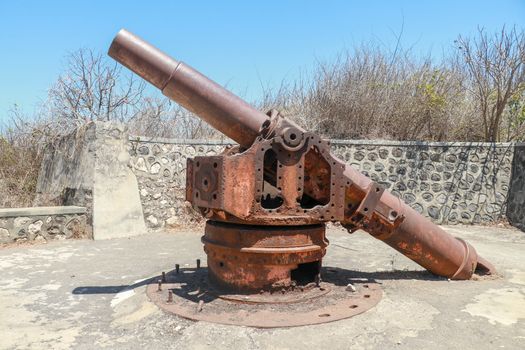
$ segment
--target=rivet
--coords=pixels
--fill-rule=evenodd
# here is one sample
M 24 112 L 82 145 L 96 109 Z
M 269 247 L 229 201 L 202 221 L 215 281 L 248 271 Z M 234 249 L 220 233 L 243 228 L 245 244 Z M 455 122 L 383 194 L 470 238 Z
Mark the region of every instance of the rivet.
M 347 283 L 346 291 L 347 291 L 355 293 L 357 291 L 355 287 L 356 286 L 353 286 L 350 282 L 348 285 Z

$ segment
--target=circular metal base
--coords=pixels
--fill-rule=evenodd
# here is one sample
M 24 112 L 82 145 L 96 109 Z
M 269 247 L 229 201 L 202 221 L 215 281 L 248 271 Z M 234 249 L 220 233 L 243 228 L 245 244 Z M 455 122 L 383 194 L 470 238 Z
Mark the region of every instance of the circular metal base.
M 325 254 L 328 241 L 325 236 L 325 225 L 293 226 L 265 226 L 241 225 L 207 220 L 205 234 L 201 239 L 204 244 L 209 272 L 214 284 L 230 290 L 257 293 L 262 289 L 267 290 L 278 290 L 292 286 L 297 273 L 310 282 L 314 281 L 320 267 L 322 258 Z
M 167 312 L 192 320 L 264 328 L 287 327 L 326 323 L 351 317 L 364 312 L 375 306 L 382 297 L 382 292 L 378 283 L 365 279 L 352 277 L 352 271 L 337 268 L 325 267 L 322 271 L 323 281 L 318 285 L 311 283 L 305 286 L 298 286 L 291 290 L 282 290 L 282 292 L 262 292 L 255 294 L 234 294 L 219 290 L 209 284 L 207 268 L 193 269 L 180 269 L 179 273 L 172 271 L 165 274 L 165 282 L 161 283 L 161 290 L 157 281 L 162 281 L 160 276 L 147 286 L 147 295 L 156 305 Z

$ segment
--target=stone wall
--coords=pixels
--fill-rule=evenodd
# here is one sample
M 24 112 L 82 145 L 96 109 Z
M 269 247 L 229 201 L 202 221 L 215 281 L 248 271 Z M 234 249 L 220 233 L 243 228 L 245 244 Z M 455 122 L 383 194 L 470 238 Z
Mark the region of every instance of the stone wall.
M 505 217 L 507 196 L 510 184 L 514 149 L 513 144 L 503 143 L 447 143 L 360 141 L 334 141 L 332 150 L 343 159 L 402 199 L 414 209 L 440 224 L 475 224 L 499 221 Z
M 333 152 L 366 175 L 380 183 L 421 213 L 437 223 L 486 223 L 498 221 L 505 218 L 507 197 L 511 180 L 514 149 L 513 144 L 475 143 L 440 143 L 373 141 L 345 141 L 333 140 L 332 145 Z M 182 225 L 199 219 L 184 200 L 186 158 L 198 155 L 216 155 L 229 143 L 191 140 L 148 139 L 137 137 L 131 137 L 131 167 L 137 176 L 144 213 L 148 227 L 153 228 Z M 515 171 L 523 173 L 522 168 Z
M 512 225 L 524 231 L 525 231 L 525 144 L 518 144 L 515 148 L 514 153 L 513 166 L 512 173 L 513 173 L 510 185 L 509 192 L 507 210 L 507 218 Z
M 0 243 L 6 243 L 39 240 L 57 240 L 71 238 L 91 238 L 92 232 L 87 222 L 86 208 L 70 206 L 68 207 L 44 207 L 22 208 L 0 209 Z
M 131 146 L 131 157 L 130 164 L 137 178 L 146 223 L 150 228 L 173 227 L 182 226 L 195 221 L 199 221 L 200 217 L 185 200 L 185 175 L 187 158 L 199 155 L 216 155 L 228 144 L 223 142 L 164 139 L 160 138 L 152 139 L 137 137 L 130 138 Z
M 228 143 L 209 141 L 130 137 L 122 124 L 95 122 L 87 125 L 49 146 L 46 150 L 38 183 L 36 205 L 76 205 L 86 207 L 88 224 L 92 225 L 95 238 L 109 238 L 143 233 L 147 228 L 156 229 L 188 225 L 203 220 L 184 200 L 186 159 L 196 155 L 218 155 Z M 508 218 L 515 226 L 525 229 L 525 164 L 525 146 L 505 143 L 446 143 L 367 141 L 363 140 L 349 141 L 332 140 L 331 147 L 335 154 L 401 198 L 416 210 L 439 224 L 467 224 L 490 223 Z

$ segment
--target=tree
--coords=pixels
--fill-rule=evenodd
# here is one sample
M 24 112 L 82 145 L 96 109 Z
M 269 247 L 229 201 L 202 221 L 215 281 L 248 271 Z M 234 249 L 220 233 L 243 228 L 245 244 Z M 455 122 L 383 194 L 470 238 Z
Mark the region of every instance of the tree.
M 89 49 L 80 49 L 69 55 L 64 72 L 59 77 L 48 93 L 47 113 L 49 121 L 62 124 L 62 132 L 66 131 L 90 121 L 99 120 L 109 121 L 114 120 L 127 123 L 132 133 L 144 136 L 173 137 L 183 137 L 192 138 L 217 136 L 216 132 L 199 119 L 166 98 L 151 97 L 145 94 L 145 82 L 130 72 L 123 73 L 121 65 L 109 60 L 104 56 Z
M 497 142 L 505 138 L 508 142 L 512 137 L 512 129 L 504 135 L 504 116 L 507 111 L 508 103 L 522 89 L 525 82 L 525 35 L 523 31 L 518 32 L 515 27 L 509 30 L 504 27 L 501 31 L 493 35 L 488 35 L 484 29 L 479 29 L 477 37 L 471 38 L 460 36 L 456 41 L 464 65 L 464 69 L 468 73 L 469 79 L 467 86 L 475 97 L 481 118 L 485 141 Z
M 141 101 L 145 86 L 142 80 L 138 80 L 133 74 L 122 74 L 122 66 L 115 62 L 110 63 L 106 57 L 89 49 L 79 49 L 68 56 L 65 71 L 59 77 L 48 93 L 49 111 L 52 117 L 71 122 L 76 126 L 95 120 L 116 120 L 123 121 L 127 120 L 135 113 L 135 109 Z

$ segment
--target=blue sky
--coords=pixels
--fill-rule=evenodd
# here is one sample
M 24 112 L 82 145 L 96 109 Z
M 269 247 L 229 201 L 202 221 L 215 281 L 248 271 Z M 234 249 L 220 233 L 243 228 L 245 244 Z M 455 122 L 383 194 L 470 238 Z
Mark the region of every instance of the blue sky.
M 15 102 L 30 115 L 38 103 L 45 99 L 46 91 L 61 72 L 66 54 L 84 46 L 106 52 L 111 40 L 120 28 L 127 28 L 173 56 L 191 65 L 210 77 L 248 99 L 255 99 L 262 94 L 261 83 L 271 88 L 276 86 L 284 79 L 292 79 L 311 69 L 316 60 L 329 60 L 339 52 L 363 41 L 373 40 L 391 48 L 403 24 L 403 46 L 412 46 L 415 53 L 439 55 L 450 48 L 458 34 L 468 35 L 474 33 L 479 25 L 492 32 L 504 25 L 525 28 L 525 1 L 452 1 L 448 0 L 432 1 L 320 1 L 174 1 L 96 1 L 46 1 L 0 0 L 0 122 Z

